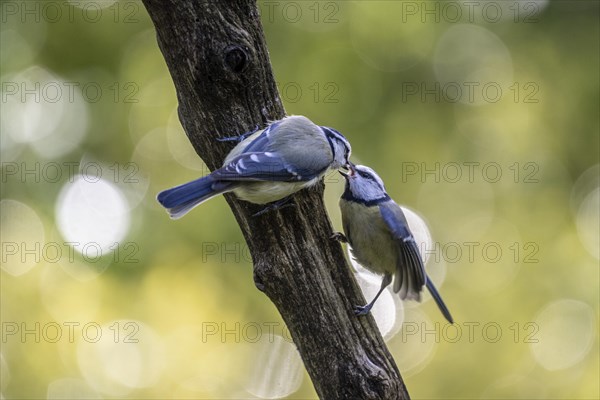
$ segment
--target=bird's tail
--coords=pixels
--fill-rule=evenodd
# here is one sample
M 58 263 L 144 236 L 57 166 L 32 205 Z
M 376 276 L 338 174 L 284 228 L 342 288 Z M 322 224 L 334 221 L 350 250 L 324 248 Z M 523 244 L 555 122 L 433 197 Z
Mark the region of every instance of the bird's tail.
M 232 190 L 233 183 L 216 181 L 210 175 L 158 193 L 157 200 L 162 206 L 166 208 L 172 219 L 178 219 L 195 207 L 205 201 L 219 194 Z
M 439 293 L 433 283 L 429 277 L 427 277 L 426 282 L 426 286 L 432 296 L 438 307 L 446 319 L 452 324 L 454 323 L 453 318 L 450 313 L 447 307 L 441 297 Z

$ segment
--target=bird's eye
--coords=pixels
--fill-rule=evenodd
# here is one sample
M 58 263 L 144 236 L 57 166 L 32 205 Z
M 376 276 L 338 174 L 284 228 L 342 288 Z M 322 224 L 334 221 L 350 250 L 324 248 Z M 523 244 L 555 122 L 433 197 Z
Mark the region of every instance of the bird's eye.
M 364 171 L 358 171 L 359 175 L 364 178 L 367 179 L 372 180 L 372 178 L 369 173 L 368 173 Z

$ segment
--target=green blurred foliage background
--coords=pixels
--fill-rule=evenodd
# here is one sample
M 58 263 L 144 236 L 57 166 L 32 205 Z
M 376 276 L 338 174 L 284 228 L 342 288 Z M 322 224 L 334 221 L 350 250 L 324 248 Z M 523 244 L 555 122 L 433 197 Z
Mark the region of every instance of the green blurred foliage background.
M 598 398 L 599 210 L 599 9 L 597 1 L 480 1 L 472 2 L 388 1 L 259 2 L 274 71 L 288 114 L 303 114 L 320 124 L 335 127 L 352 142 L 355 162 L 367 164 L 380 173 L 392 197 L 424 218 L 432 237 L 428 267 L 458 323 L 448 327 L 433 303 L 394 305 L 381 320 L 396 327 L 385 336 L 413 398 Z M 308 398 L 316 396 L 276 309 L 253 285 L 251 259 L 239 229 L 223 198 L 209 201 L 179 221 L 171 221 L 154 199 L 157 192 L 208 173 L 190 146 L 177 119 L 175 89 L 156 43 L 154 29 L 140 1 L 5 1 L 1 7 L 2 151 L 1 391 L 3 398 Z M 326 203 L 335 228 L 341 229 L 337 200 L 344 187 L 339 176 L 327 175 Z

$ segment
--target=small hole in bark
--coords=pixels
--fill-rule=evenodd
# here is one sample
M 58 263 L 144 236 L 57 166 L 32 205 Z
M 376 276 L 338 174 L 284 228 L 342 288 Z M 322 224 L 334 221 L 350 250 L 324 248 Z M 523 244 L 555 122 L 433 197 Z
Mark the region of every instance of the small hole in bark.
M 248 62 L 248 56 L 246 52 L 242 47 L 237 46 L 233 46 L 226 49 L 225 54 L 225 63 L 233 72 L 238 73 L 242 72 L 247 66 Z

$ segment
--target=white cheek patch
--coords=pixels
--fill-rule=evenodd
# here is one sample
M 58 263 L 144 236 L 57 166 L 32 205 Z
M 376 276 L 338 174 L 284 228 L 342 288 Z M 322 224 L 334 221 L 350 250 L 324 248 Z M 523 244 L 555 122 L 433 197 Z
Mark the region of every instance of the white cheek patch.
M 255 154 L 251 154 L 250 157 L 251 160 L 255 162 L 258 162 L 259 160 L 258 156 Z

